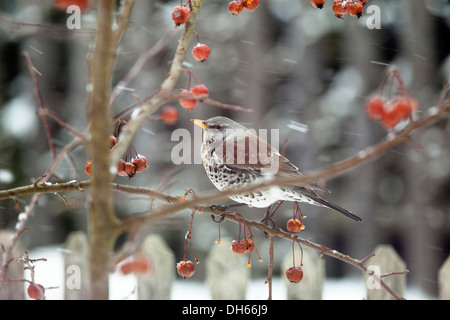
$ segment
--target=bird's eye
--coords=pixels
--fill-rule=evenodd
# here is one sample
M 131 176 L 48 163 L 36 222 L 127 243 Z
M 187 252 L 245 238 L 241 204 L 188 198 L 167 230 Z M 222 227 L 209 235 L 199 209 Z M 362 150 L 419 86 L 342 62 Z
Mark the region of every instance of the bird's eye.
M 217 124 L 210 125 L 210 128 L 213 129 L 221 130 L 222 128 L 222 126 L 218 124 Z

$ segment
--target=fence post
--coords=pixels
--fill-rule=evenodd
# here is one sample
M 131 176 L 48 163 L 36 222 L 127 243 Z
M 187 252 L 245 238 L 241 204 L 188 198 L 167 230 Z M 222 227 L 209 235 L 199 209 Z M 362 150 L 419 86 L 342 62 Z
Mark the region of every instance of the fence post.
M 445 261 L 439 270 L 438 276 L 439 292 L 439 298 L 443 300 L 450 300 L 450 255 Z
M 318 300 L 322 299 L 322 295 L 325 276 L 325 261 L 321 258 L 319 253 L 309 248 L 303 248 L 303 264 L 302 268 L 303 272 L 303 279 L 298 283 L 290 283 L 287 279 L 285 273 L 287 269 L 293 266 L 293 261 L 292 250 L 289 250 L 282 262 L 281 276 L 284 280 L 287 292 L 286 291 L 287 300 Z M 301 252 L 299 247 L 296 244 L 294 248 L 295 262 L 295 266 L 300 266 L 301 258 Z
M 89 298 L 89 283 L 88 260 L 88 250 L 89 250 L 87 237 L 84 232 L 79 231 L 77 232 L 71 232 L 68 236 L 65 243 L 65 248 L 63 252 L 64 266 L 64 296 L 66 300 L 84 300 Z
M 366 263 L 369 272 L 373 272 L 373 275 L 365 274 L 366 284 L 366 292 L 368 300 L 391 300 L 395 298 L 382 288 L 378 280 L 377 276 L 379 276 L 393 272 L 404 271 L 406 268 L 406 264 L 397 253 L 393 247 L 389 245 L 379 245 L 374 249 L 375 256 L 371 257 Z M 383 278 L 383 281 L 395 292 L 401 296 L 403 296 L 406 288 L 406 275 L 393 275 Z
M 18 240 L 12 250 L 12 256 L 13 260 L 9 263 L 5 279 L 16 280 L 23 279 L 24 275 L 23 264 L 15 260 L 24 254 L 24 249 L 19 240 Z M 6 282 L 0 290 L 0 300 L 24 300 L 24 282 Z M 0 245 L 6 245 L 6 244 L 14 233 L 14 232 L 7 230 L 0 230 Z M 0 264 L 2 264 L 2 252 L 0 249 Z
M 247 267 L 247 255 L 238 254 L 233 252 L 231 248 L 232 241 L 228 239 L 222 239 L 222 243 L 213 246 L 206 259 L 206 280 L 210 288 L 212 299 L 217 300 L 244 300 L 246 296 L 247 287 L 250 276 L 250 268 Z
M 150 234 L 144 241 L 141 248 L 141 253 L 148 256 L 151 262 L 152 268 L 151 272 L 137 276 L 138 286 L 138 300 L 168 300 L 171 296 L 171 290 L 175 274 L 176 266 L 174 254 L 170 248 L 159 234 Z

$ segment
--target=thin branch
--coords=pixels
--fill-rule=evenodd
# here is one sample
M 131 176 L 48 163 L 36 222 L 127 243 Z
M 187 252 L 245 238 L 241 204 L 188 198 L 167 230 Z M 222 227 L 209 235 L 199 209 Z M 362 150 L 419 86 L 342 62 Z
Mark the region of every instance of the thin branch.
M 38 104 L 39 114 L 43 123 L 46 133 L 48 141 L 49 146 L 51 150 L 54 159 L 56 156 L 56 150 L 54 145 L 50 126 L 45 115 L 46 114 L 41 111 L 46 109 L 43 100 L 39 87 L 38 75 L 27 52 L 28 51 L 23 51 L 22 54 L 25 60 L 28 69 L 32 77 L 34 89 Z
M 4 13 L 0 13 L 0 29 L 5 31 L 6 33 L 15 35 L 24 36 L 36 35 L 48 37 L 54 39 L 65 40 L 69 37 L 76 36 L 74 37 L 83 36 L 90 36 L 94 35 L 96 31 L 95 28 L 85 29 L 69 29 L 64 24 L 64 26 L 42 22 L 38 23 L 31 23 L 14 19 Z
M 274 255 L 274 236 L 270 234 L 269 239 L 269 259 L 268 276 L 266 282 L 268 285 L 268 289 L 269 293 L 268 296 L 268 300 L 272 300 L 272 294 L 273 288 L 272 290 L 273 279 L 273 275 Z
M 54 120 L 56 122 L 62 127 L 66 129 L 69 133 L 83 141 L 84 144 L 86 141 L 85 134 L 81 132 L 65 121 L 57 114 L 51 110 L 47 108 L 44 108 L 39 110 L 38 112 L 41 117 L 45 117 L 47 116 Z
M 146 62 L 152 58 L 162 50 L 168 43 L 173 37 L 174 33 L 166 33 L 163 37 L 158 40 L 156 44 L 141 55 L 137 60 L 133 66 L 126 75 L 114 88 L 111 95 L 110 101 L 111 105 L 113 102 L 122 91 L 124 87 L 128 87 L 132 80 L 139 74 Z
M 223 103 L 215 100 L 208 98 L 202 101 L 205 103 L 219 107 L 223 109 L 227 109 L 235 111 L 245 112 L 247 113 L 251 113 L 255 110 L 252 109 L 244 108 L 236 105 Z
M 11 259 L 11 255 L 13 248 L 17 242 L 22 233 L 28 230 L 25 226 L 27 221 L 30 216 L 33 216 L 39 199 L 41 195 L 39 194 L 34 194 L 30 203 L 25 209 L 25 211 L 19 214 L 19 218 L 17 224 L 16 222 L 15 231 L 10 238 L 7 243 L 3 246 L 2 255 L 2 262 L 0 266 L 0 290 L 7 280 L 6 277 L 6 273 L 9 263 Z

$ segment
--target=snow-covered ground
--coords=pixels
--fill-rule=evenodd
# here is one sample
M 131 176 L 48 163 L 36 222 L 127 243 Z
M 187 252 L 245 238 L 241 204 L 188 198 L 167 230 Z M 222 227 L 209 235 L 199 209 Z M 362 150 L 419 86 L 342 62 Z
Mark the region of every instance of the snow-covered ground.
M 63 292 L 64 282 L 64 264 L 61 251 L 57 246 L 39 248 L 29 252 L 30 258 L 40 258 L 45 257 L 47 261 L 37 263 L 35 268 L 36 274 L 35 282 L 40 283 L 46 287 L 55 287 L 46 291 L 46 299 L 51 300 L 61 300 L 64 296 Z M 324 284 L 323 295 L 323 300 L 361 300 L 365 298 L 365 284 L 362 278 L 350 278 L 348 279 L 327 279 Z M 191 280 L 184 280 L 178 277 L 173 286 L 171 299 L 178 300 L 206 300 L 211 299 L 211 297 L 207 283 Z M 136 278 L 132 275 L 123 275 L 119 273 L 113 273 L 110 277 L 110 299 L 120 300 L 123 299 L 137 299 L 136 286 Z M 247 292 L 247 299 L 252 300 L 266 300 L 268 295 L 268 289 L 264 278 L 253 280 L 249 285 Z M 286 299 L 286 294 L 285 285 L 283 279 L 275 278 L 273 282 L 273 300 L 282 300 Z M 404 298 L 414 300 L 433 299 L 418 288 L 408 288 Z M 25 277 L 29 277 L 28 272 Z

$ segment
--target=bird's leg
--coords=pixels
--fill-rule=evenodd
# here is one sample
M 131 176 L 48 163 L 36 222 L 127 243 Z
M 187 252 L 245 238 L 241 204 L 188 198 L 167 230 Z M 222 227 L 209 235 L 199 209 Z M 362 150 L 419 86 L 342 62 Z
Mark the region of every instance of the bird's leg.
M 224 221 L 225 217 L 225 213 L 222 213 L 217 221 L 215 217 L 212 213 L 211 216 L 212 220 L 216 223 L 220 223 L 220 222 Z
M 238 206 L 243 206 L 246 204 L 242 203 L 235 203 L 237 204 L 225 205 L 212 205 L 209 207 L 213 210 L 225 211 L 231 208 L 240 207 Z
M 275 227 L 275 223 L 272 218 L 273 216 L 279 208 L 284 201 L 285 200 L 279 200 L 275 205 L 274 209 L 272 211 L 273 204 L 267 208 L 266 212 L 263 219 L 260 221 L 268 225 L 268 223 L 269 221 L 272 225 L 272 227 Z

